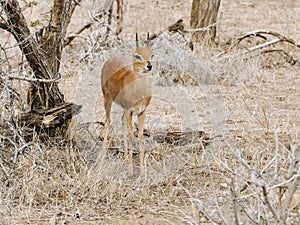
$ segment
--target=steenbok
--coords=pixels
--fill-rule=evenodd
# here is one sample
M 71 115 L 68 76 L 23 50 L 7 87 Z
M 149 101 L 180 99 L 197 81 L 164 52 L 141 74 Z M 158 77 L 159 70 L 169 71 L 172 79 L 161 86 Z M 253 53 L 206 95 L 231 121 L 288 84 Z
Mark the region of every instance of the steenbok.
M 133 171 L 132 161 L 133 147 L 133 138 L 134 134 L 132 124 L 132 118 L 134 113 L 138 118 L 138 135 L 139 143 L 140 167 L 141 175 L 144 171 L 144 157 L 143 134 L 143 130 L 145 119 L 145 111 L 151 100 L 152 91 L 151 90 L 150 80 L 148 74 L 152 68 L 151 60 L 153 56 L 152 51 L 149 46 L 149 32 L 147 38 L 147 46 L 139 46 L 138 40 L 138 36 L 136 33 L 136 46 L 132 57 L 113 57 L 105 62 L 102 71 L 101 79 L 103 96 L 104 96 L 104 105 L 106 113 L 106 127 L 110 122 L 110 114 L 113 101 L 124 109 L 124 113 L 122 117 L 123 124 L 123 128 L 127 129 L 124 142 L 125 146 L 124 153 L 126 158 L 128 158 L 131 171 Z M 127 141 L 127 136 L 129 136 L 129 154 L 128 156 Z

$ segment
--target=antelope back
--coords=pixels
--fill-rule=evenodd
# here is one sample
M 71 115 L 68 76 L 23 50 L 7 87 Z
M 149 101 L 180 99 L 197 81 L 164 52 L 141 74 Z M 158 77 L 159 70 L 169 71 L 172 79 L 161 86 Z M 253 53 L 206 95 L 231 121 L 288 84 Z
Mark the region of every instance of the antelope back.
M 127 57 L 123 56 L 125 57 L 113 57 L 106 61 L 102 69 L 101 80 L 102 86 L 104 86 L 108 80 L 114 76 L 118 73 L 125 69 L 133 72 L 134 70 L 132 59 L 131 57 Z

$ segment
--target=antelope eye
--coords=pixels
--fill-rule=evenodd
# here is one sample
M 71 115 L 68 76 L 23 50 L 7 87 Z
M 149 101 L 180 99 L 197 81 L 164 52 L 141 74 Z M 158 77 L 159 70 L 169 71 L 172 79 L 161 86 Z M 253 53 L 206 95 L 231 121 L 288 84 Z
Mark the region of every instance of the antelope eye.
M 141 56 L 136 54 L 135 57 L 137 60 L 142 61 L 142 57 Z
M 151 59 L 152 59 L 156 56 L 153 55 L 151 55 Z

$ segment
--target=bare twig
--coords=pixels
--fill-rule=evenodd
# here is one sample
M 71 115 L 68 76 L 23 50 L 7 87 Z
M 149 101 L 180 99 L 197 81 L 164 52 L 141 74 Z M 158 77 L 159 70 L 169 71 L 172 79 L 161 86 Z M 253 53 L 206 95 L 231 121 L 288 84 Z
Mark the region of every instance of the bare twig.
M 27 143 L 25 144 L 16 150 L 15 153 L 13 160 L 13 163 L 16 164 L 17 163 L 18 155 L 24 151 L 27 147 L 31 145 L 31 143 Z
M 271 203 L 270 204 L 269 198 L 267 193 L 267 189 L 264 185 L 262 188 L 262 192 L 264 199 L 264 201 L 270 210 L 274 217 L 277 221 L 278 222 L 281 224 L 285 224 L 284 223 L 281 218 L 280 218 L 278 214 L 275 210 Z
M 295 179 L 297 176 L 299 180 L 300 175 L 294 175 L 294 176 L 287 180 L 282 182 L 269 187 L 267 187 L 267 191 L 272 189 L 280 187 L 284 187 L 289 183 Z M 253 196 L 258 194 L 260 192 L 256 192 L 252 193 L 238 198 L 240 199 L 246 199 Z
M 200 200 L 192 196 L 192 195 L 189 190 L 188 190 L 179 182 L 180 187 L 184 190 L 186 194 L 188 194 L 193 204 L 195 201 L 197 207 L 205 218 L 210 221 L 215 223 L 216 224 L 221 224 L 223 223 L 219 220 L 215 218 L 213 218 L 213 216 L 208 213 L 205 209 L 204 203 Z M 224 222 L 223 219 L 222 221 Z M 222 217 L 221 218 L 222 220 Z
M 239 207 L 240 207 L 240 211 L 244 213 L 247 217 L 248 218 L 250 219 L 253 224 L 259 224 L 259 222 L 254 218 L 252 218 L 254 217 L 250 215 L 251 211 L 250 214 L 245 207 L 241 204 L 240 203 L 239 201 L 236 201 Z
M 191 199 L 198 204 L 197 205 L 197 206 L 200 211 L 205 218 L 210 221 L 217 224 L 222 224 L 222 222 L 217 220 L 218 219 L 213 218 L 208 212 L 206 212 L 204 205 L 204 204 L 201 200 L 194 198 Z
M 234 219 L 235 224 L 238 225 L 240 224 L 239 213 L 239 207 L 237 201 L 237 195 L 235 186 L 233 177 L 232 176 L 230 183 L 230 190 L 232 198 L 233 203 Z
M 112 21 L 113 11 L 113 1 L 109 0 L 105 2 L 110 2 L 110 4 L 107 11 L 108 18 L 107 23 L 108 21 L 108 26 L 106 27 L 106 31 L 105 40 L 107 40 L 108 39 L 111 28 Z
M 276 127 L 274 129 L 275 146 L 275 154 L 274 159 L 275 157 L 274 166 L 274 180 L 277 180 L 278 178 L 278 163 L 279 147 L 279 142 L 278 131 Z
M 282 49 L 267 49 L 263 51 L 262 50 L 261 54 L 275 53 L 279 53 L 284 59 L 285 57 L 286 62 L 292 65 L 294 65 L 299 62 L 299 60 L 295 58 L 288 53 Z
M 1 162 L 0 160 L 0 165 L 2 170 L 7 178 L 11 177 L 10 176 L 6 169 L 2 163 L 2 158 L 0 158 Z
M 289 208 L 294 195 L 297 190 L 299 185 L 300 175 L 300 162 L 298 161 L 295 162 L 295 163 L 291 165 L 296 171 L 296 175 L 292 177 L 294 177 L 293 181 L 292 179 L 292 184 L 288 186 L 288 188 L 286 191 L 285 196 L 286 194 L 285 200 L 283 206 L 281 210 L 281 217 L 284 222 L 287 218 L 287 216 L 288 208 Z
M 245 159 L 243 159 L 240 153 L 234 149 L 234 147 L 230 145 L 230 143 L 225 140 L 226 145 L 230 148 L 229 149 L 234 155 L 243 165 L 248 171 L 252 171 L 252 169 L 249 165 Z
M 48 79 L 32 78 L 27 77 L 23 76 L 25 77 L 13 76 L 8 76 L 9 79 L 14 80 L 22 80 L 30 82 L 39 82 L 48 83 L 59 82 L 61 80 L 61 76 L 57 77 L 59 78 L 52 79 Z
M 216 26 L 217 25 L 223 21 L 220 21 L 209 25 L 205 27 L 190 29 L 186 29 L 185 32 L 192 33 L 198 32 L 202 32 L 206 31 L 211 30 L 211 28 Z

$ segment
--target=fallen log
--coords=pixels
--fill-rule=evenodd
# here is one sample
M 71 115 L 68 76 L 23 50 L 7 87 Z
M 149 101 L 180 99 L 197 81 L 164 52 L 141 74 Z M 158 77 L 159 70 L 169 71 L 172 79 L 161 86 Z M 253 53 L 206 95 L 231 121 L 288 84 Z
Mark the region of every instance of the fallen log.
M 178 132 L 172 131 L 174 132 L 164 132 L 156 133 L 152 139 L 158 143 L 162 143 L 179 146 L 183 146 L 202 142 L 205 145 L 209 144 L 209 138 L 204 131 L 192 131 L 182 132 Z

